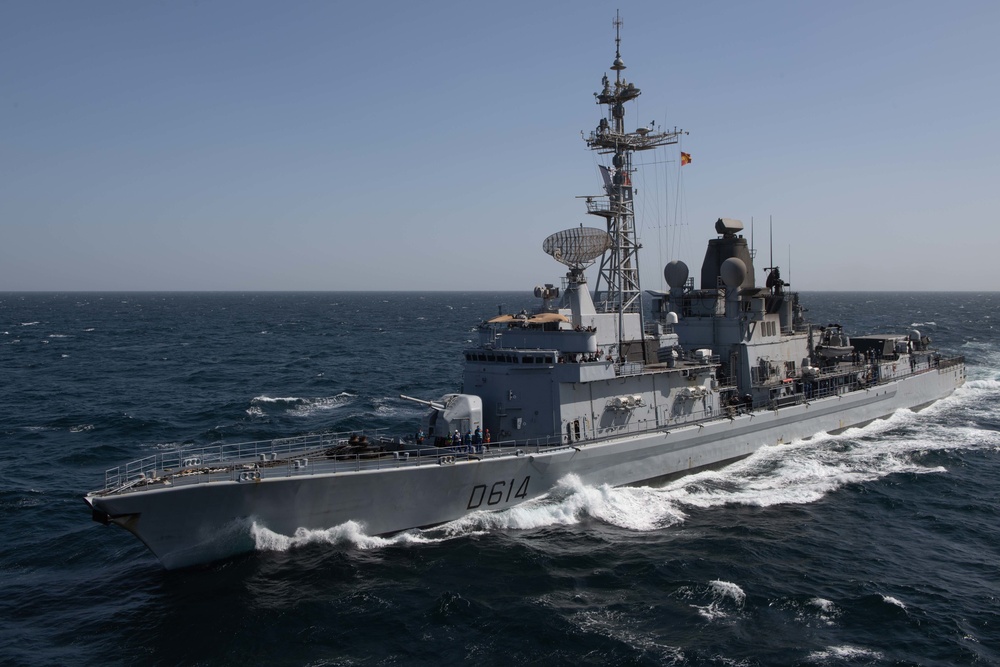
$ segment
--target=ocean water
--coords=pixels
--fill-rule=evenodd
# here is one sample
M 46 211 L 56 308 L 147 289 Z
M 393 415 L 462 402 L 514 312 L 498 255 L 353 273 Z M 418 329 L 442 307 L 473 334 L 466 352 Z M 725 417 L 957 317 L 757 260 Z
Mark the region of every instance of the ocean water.
M 527 294 L 443 293 L 0 294 L 0 663 L 7 665 L 438 665 L 1000 665 L 1000 294 L 994 293 L 818 293 L 802 295 L 813 323 L 841 322 L 850 333 L 921 330 L 944 351 L 966 355 L 970 380 L 964 388 L 919 414 L 902 411 L 866 427 L 766 449 L 736 465 L 651 488 L 587 487 L 571 476 L 546 497 L 502 513 L 474 515 L 435 529 L 382 538 L 369 536 L 355 523 L 285 536 L 257 529 L 255 553 L 222 563 L 180 572 L 165 572 L 144 546 L 123 530 L 93 523 L 81 496 L 103 485 L 105 469 L 180 443 L 233 442 L 369 425 L 406 433 L 415 430 L 423 410 L 397 399 L 399 393 L 433 398 L 460 385 L 460 353 L 482 318 L 533 305 Z

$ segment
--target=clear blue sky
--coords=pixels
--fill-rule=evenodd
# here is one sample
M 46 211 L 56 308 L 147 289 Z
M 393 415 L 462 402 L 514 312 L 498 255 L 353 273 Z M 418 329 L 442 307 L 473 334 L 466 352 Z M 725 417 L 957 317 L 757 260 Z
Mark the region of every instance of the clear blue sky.
M 547 234 L 581 223 L 600 226 L 574 197 L 600 191 L 595 161 L 579 135 L 595 127 L 603 110 L 592 99 L 614 55 L 612 20 L 617 4 L 598 2 L 36 2 L 7 0 L 0 13 L 0 290 L 172 290 L 523 289 L 558 280 L 564 269 L 540 250 Z M 650 122 L 687 129 L 682 148 L 695 157 L 678 182 L 676 161 L 654 164 L 638 179 L 643 288 L 658 289 L 665 260 L 683 258 L 697 276 L 705 242 L 717 217 L 756 219 L 755 242 L 767 260 L 767 219 L 773 215 L 775 260 L 786 266 L 791 249 L 791 282 L 796 290 L 1000 289 L 1000 128 L 1000 1 L 621 2 L 625 75 L 644 91 L 627 119 L 630 128 Z M 676 149 L 657 160 L 676 160 Z

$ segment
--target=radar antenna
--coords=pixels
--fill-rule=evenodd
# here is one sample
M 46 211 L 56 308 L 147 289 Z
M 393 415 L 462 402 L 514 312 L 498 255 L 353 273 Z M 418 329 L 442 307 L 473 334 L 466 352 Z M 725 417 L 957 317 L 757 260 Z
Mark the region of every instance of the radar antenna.
M 544 251 L 558 261 L 573 269 L 581 271 L 592 264 L 596 258 L 604 254 L 611 246 L 611 237 L 603 230 L 581 226 L 577 228 L 572 228 L 555 233 L 546 238 L 542 246 Z

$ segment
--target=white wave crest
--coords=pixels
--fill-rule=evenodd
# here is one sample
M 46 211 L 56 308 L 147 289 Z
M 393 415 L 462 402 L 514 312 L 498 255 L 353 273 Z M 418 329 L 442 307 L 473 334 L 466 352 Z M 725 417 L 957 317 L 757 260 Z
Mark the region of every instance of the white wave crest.
M 808 661 L 841 663 L 845 661 L 870 660 L 882 660 L 883 656 L 880 652 L 858 647 L 847 645 L 841 646 L 832 646 L 820 651 L 814 651 L 809 654 Z
M 825 625 L 830 626 L 835 625 L 837 619 L 841 614 L 841 610 L 832 601 L 817 597 L 810 600 L 808 605 L 816 609 L 815 616 L 810 613 L 808 618 L 801 614 L 798 615 L 798 619 L 803 622 L 810 620 L 817 619 Z
M 298 528 L 291 537 L 273 531 L 255 522 L 251 524 L 250 532 L 258 551 L 285 551 L 313 544 L 348 546 L 364 550 L 377 549 L 400 544 L 426 544 L 443 541 L 422 535 L 420 531 L 405 532 L 389 537 L 370 536 L 365 533 L 362 525 L 352 520 L 327 529 L 314 529 Z
M 741 587 L 734 583 L 721 580 L 711 580 L 705 590 L 694 590 L 688 589 L 683 592 L 687 595 L 693 597 L 698 596 L 711 598 L 707 604 L 703 605 L 691 604 L 692 608 L 697 610 L 699 614 L 710 621 L 720 620 L 726 618 L 733 613 L 738 613 L 743 610 L 746 597 L 745 593 Z
M 297 405 L 288 412 L 296 416 L 309 416 L 319 412 L 338 409 L 352 402 L 355 395 L 343 392 L 335 396 L 309 399 L 303 403 Z
M 262 412 L 265 408 L 272 406 L 277 407 L 285 407 L 287 414 L 300 417 L 309 416 L 317 412 L 337 409 L 350 404 L 357 395 L 346 392 L 342 392 L 334 396 L 328 397 L 313 397 L 309 398 L 292 396 L 286 397 L 274 397 L 263 395 L 254 397 L 251 401 L 251 406 L 247 411 L 248 413 L 256 408 Z
M 902 609 L 906 610 L 906 605 L 901 601 L 895 597 L 883 595 L 882 597 L 884 602 L 894 605 Z
M 252 398 L 251 403 L 253 404 L 284 403 L 295 404 L 305 402 L 307 399 L 296 397 L 272 397 L 263 395 Z
M 737 605 L 741 606 L 744 604 L 746 596 L 744 590 L 738 585 L 734 583 L 721 580 L 713 580 L 708 583 L 713 591 L 720 599 L 728 598 L 733 600 Z
M 152 449 L 163 451 L 179 451 L 190 445 L 190 443 L 185 444 L 184 442 L 168 442 L 164 443 L 157 443 L 152 445 Z
M 398 406 L 391 402 L 389 397 L 374 399 L 375 409 L 375 414 L 384 417 L 396 415 L 399 411 Z M 424 411 L 422 409 L 419 414 L 423 415 Z
M 817 597 L 812 599 L 809 603 L 822 611 L 827 613 L 835 611 L 836 607 L 832 601 L 822 598 Z

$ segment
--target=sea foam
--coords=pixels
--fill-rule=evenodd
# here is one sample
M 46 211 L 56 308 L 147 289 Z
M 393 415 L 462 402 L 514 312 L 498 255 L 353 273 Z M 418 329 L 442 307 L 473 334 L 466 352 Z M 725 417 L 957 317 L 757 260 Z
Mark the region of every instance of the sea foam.
M 350 546 L 362 550 L 377 549 L 400 544 L 424 544 L 443 541 L 422 535 L 417 531 L 402 533 L 389 537 L 370 536 L 365 533 L 360 523 L 349 521 L 339 525 L 325 529 L 314 529 L 298 528 L 292 536 L 282 535 L 256 523 L 251 523 L 250 532 L 258 551 L 286 551 L 308 545 L 317 544 Z
M 285 408 L 286 414 L 298 417 L 310 416 L 318 412 L 337 409 L 349 404 L 356 398 L 356 394 L 342 392 L 334 396 L 324 397 L 273 397 L 265 395 L 256 396 L 251 401 L 251 406 L 247 412 L 255 416 L 261 416 L 264 410 L 273 407 Z
M 880 661 L 884 658 L 880 652 L 854 646 L 846 645 L 832 646 L 820 651 L 814 651 L 809 654 L 808 659 L 810 662 L 814 662 L 838 664 L 843 664 L 843 662 L 870 661 Z

